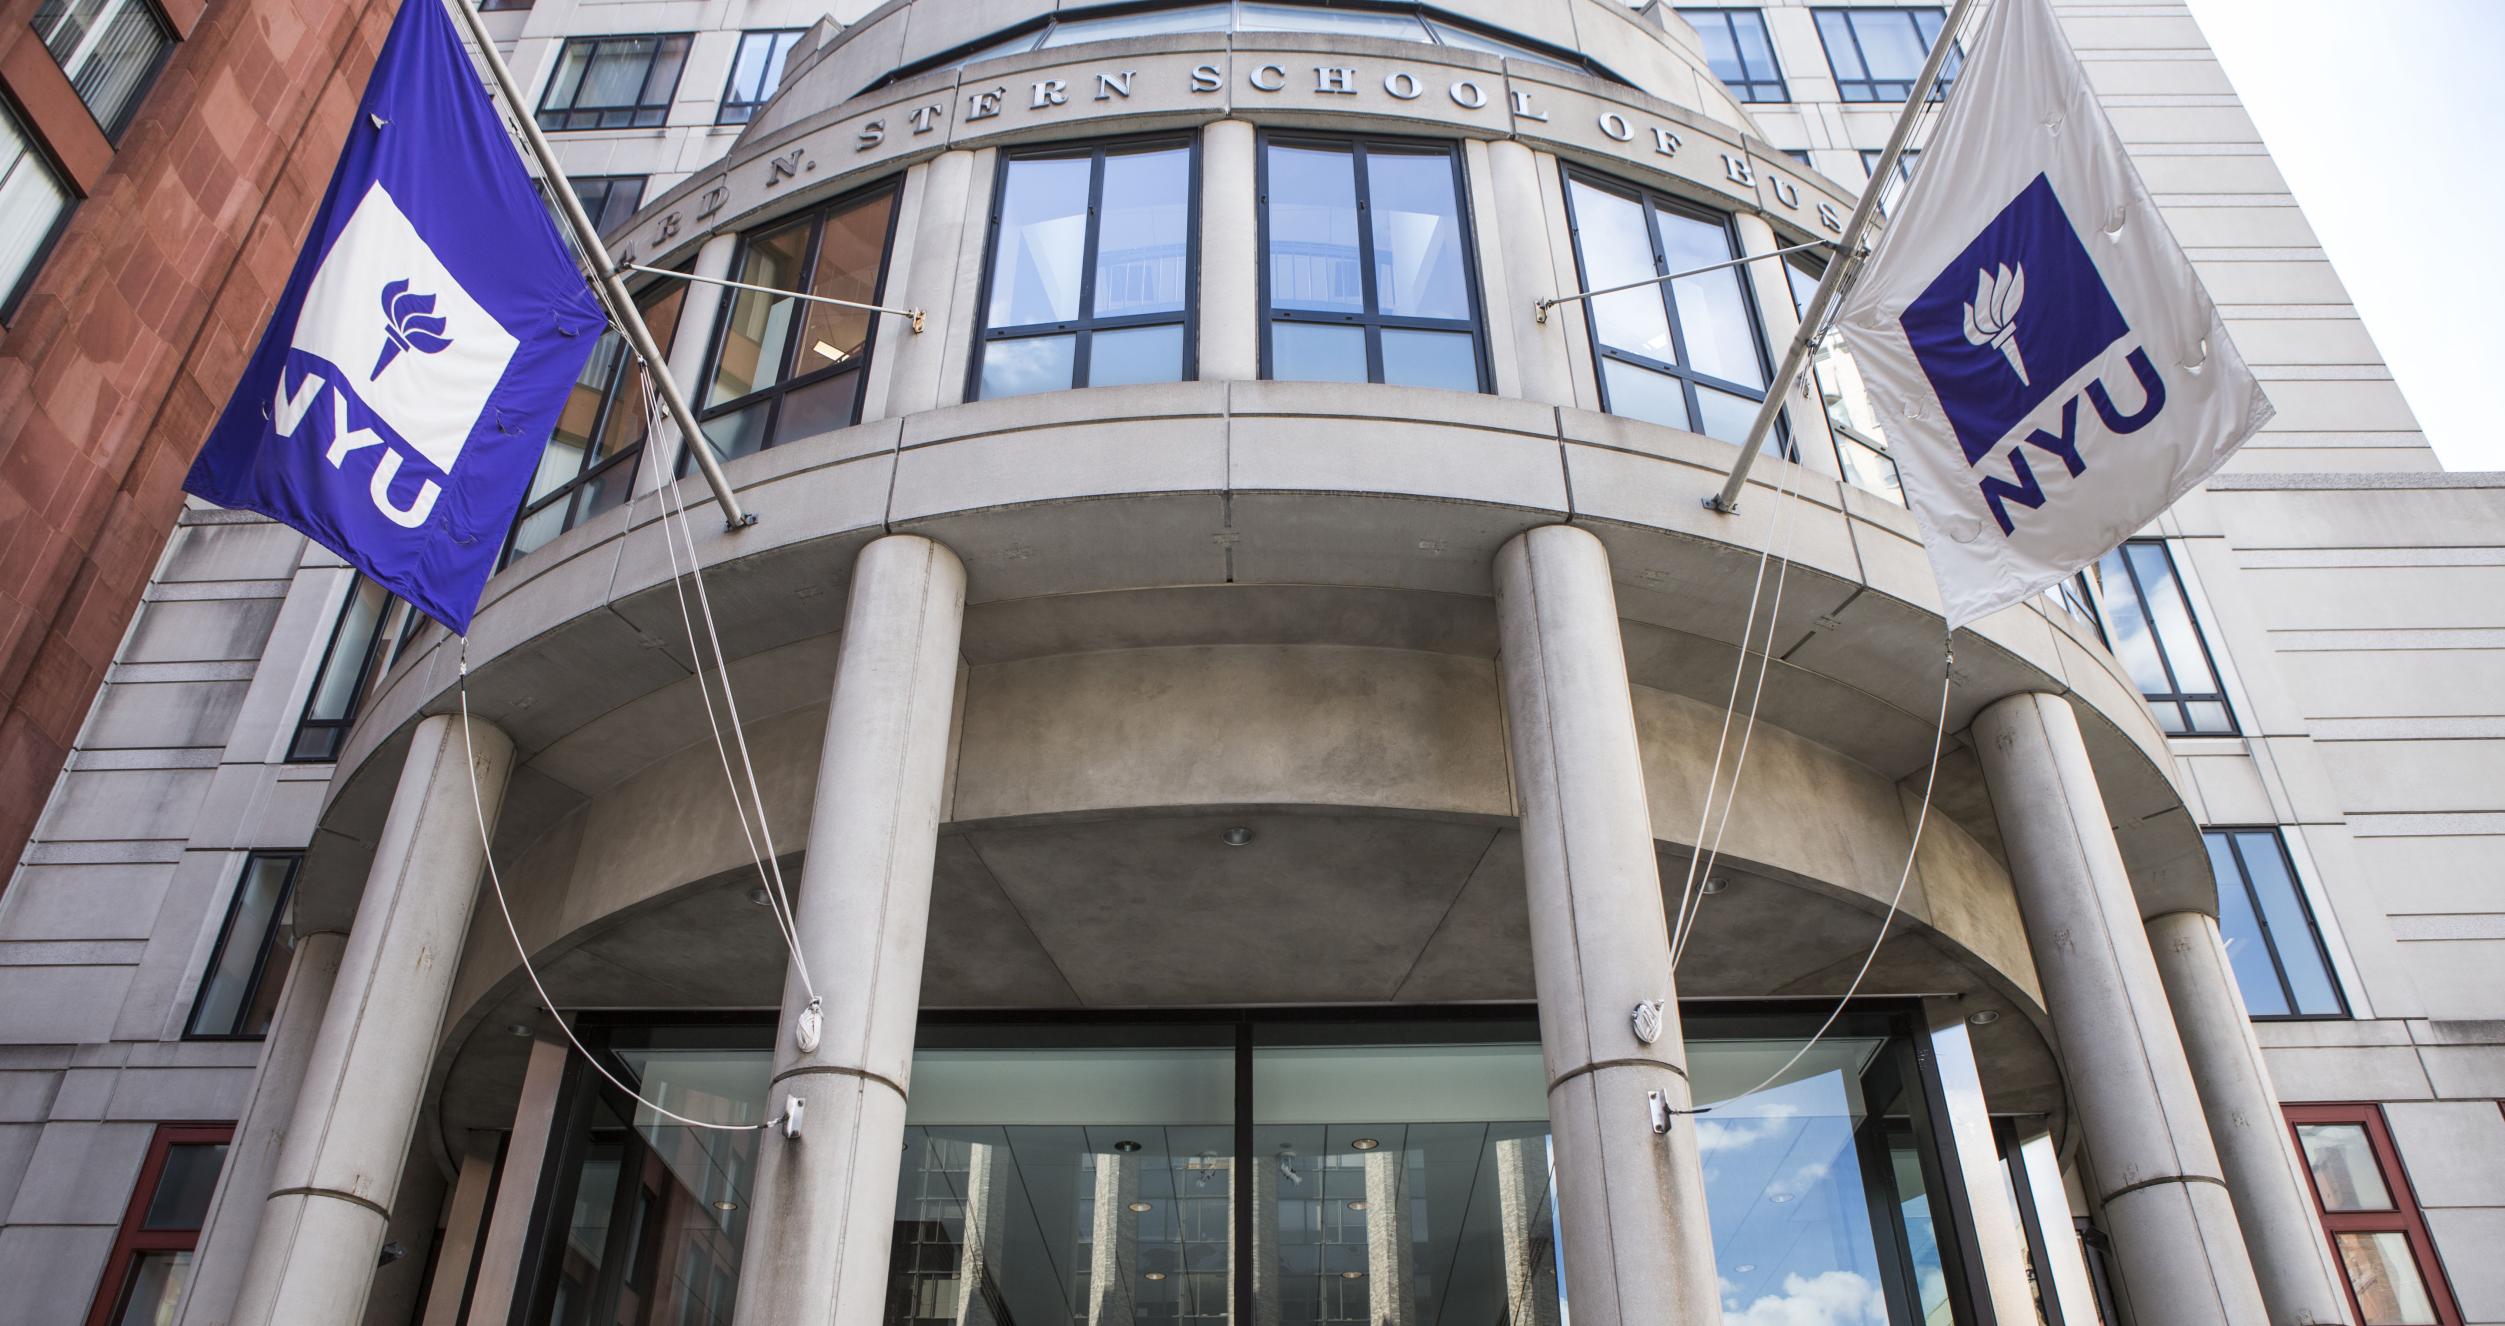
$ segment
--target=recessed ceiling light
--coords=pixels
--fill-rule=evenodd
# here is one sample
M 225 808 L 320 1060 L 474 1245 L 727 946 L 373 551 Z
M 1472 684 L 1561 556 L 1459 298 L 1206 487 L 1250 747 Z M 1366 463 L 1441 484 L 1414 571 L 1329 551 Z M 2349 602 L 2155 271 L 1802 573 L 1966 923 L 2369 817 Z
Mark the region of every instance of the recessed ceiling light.
M 1362 1137 L 1353 1140 L 1351 1144 L 1352 1148 L 1361 1152 L 1376 1150 L 1380 1145 L 1380 1140 L 1368 1137 Z
M 1134 1213 L 1146 1213 L 1153 1210 L 1153 1204 L 1147 1201 L 1134 1201 L 1128 1204 L 1127 1209 Z
M 518 1038 L 528 1038 L 535 1035 L 535 1029 L 532 1023 L 526 1022 L 515 1022 L 508 1025 L 507 1029 L 510 1034 Z
M 747 895 L 749 901 L 754 905 L 762 907 L 770 904 L 770 896 L 766 888 L 761 885 L 750 888 Z
M 1999 1010 L 1984 1008 L 1970 1014 L 1967 1020 L 1970 1024 L 1977 1026 L 1986 1026 L 1997 1022 L 2001 1016 Z
M 1723 891 L 1730 885 L 1726 877 L 1709 876 L 1702 883 L 1700 887 L 1702 893 L 1706 895 L 1714 895 Z
M 1151 1271 L 1144 1273 L 1143 1278 L 1149 1281 L 1161 1281 L 1167 1278 L 1164 1272 Z
M 1224 829 L 1221 835 L 1222 841 L 1230 847 L 1244 847 L 1254 840 L 1254 832 L 1247 827 L 1234 826 Z
M 1347 1202 L 1347 1208 L 1352 1211 L 1362 1212 L 1368 1209 L 1369 1203 L 1363 1199 L 1356 1199 Z
M 716 1210 L 727 1213 L 739 1209 L 739 1202 L 727 1199 L 716 1199 L 711 1204 Z
M 1358 1270 L 1348 1270 L 1341 1273 L 1341 1277 L 1345 1280 L 1354 1280 L 1363 1279 L 1365 1272 Z
M 1113 1142 L 1113 1149 L 1118 1153 L 1129 1154 L 1139 1152 L 1142 1148 L 1142 1144 L 1135 1140 L 1124 1139 Z

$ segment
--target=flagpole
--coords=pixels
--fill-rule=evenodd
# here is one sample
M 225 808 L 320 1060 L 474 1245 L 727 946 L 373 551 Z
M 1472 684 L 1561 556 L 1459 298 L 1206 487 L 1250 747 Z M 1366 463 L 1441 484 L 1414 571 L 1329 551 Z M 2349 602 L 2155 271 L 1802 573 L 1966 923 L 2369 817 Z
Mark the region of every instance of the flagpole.
M 1892 178 L 1914 127 L 1977 0 L 1957 0 L 1906 101 L 1886 147 L 1870 171 L 1870 181 L 1837 243 L 1838 251 L 1800 315 L 1800 322 L 1723 489 L 1703 505 L 1722 514 L 1736 513 L 1739 495 L 1777 417 L 1785 407 L 1791 382 L 1803 371 L 1808 352 L 1850 270 L 1860 261 L 1863 238 L 1877 214 L 1884 181 Z
M 721 507 L 727 528 L 736 529 L 755 524 L 757 517 L 744 511 L 719 463 L 632 298 L 617 273 L 616 265 L 528 108 L 510 70 L 471 0 L 444 0 L 456 12 L 484 60 L 575 239 L 594 267 L 594 284 L 633 352 L 641 359 L 656 390 Z

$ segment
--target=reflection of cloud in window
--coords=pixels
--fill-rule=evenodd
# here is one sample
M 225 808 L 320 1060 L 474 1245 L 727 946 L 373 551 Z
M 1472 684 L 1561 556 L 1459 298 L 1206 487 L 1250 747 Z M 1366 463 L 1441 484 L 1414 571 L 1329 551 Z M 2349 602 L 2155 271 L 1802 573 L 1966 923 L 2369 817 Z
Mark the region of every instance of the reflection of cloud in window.
M 1723 1326 L 1887 1326 L 1885 1301 L 1877 1286 L 1862 1276 L 1848 1271 L 1828 1271 L 1810 1279 L 1793 1274 L 1785 1277 L 1782 1296 L 1766 1295 L 1742 1309 L 1730 1295 L 1738 1287 L 1723 1279 L 1724 1303 Z
M 1698 1145 L 1701 1153 L 1709 1155 L 1719 1152 L 1744 1150 L 1767 1140 L 1789 1134 L 1788 1121 L 1801 1114 L 1797 1106 L 1775 1103 L 1766 1106 L 1755 1116 L 1725 1120 L 1703 1119 L 1698 1121 Z

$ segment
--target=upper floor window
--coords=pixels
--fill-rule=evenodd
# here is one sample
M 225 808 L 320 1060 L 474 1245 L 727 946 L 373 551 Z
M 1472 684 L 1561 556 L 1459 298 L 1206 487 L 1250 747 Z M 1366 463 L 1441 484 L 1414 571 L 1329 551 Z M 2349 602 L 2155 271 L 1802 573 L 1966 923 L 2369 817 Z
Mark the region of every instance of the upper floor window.
M 353 724 L 375 662 L 381 626 L 391 596 L 379 585 L 360 576 L 352 584 L 310 692 L 287 757 L 290 762 L 326 762 L 336 759 L 349 727 Z
M 1192 145 L 1185 140 L 1006 156 L 995 195 L 985 316 L 972 370 L 974 397 L 985 399 L 1077 387 L 1180 381 L 1192 371 L 1191 300 L 1196 269 Z
M 1260 161 L 1264 378 L 1284 380 L 1364 381 L 1474 391 L 1486 389 L 1475 270 L 1464 213 L 1461 157 L 1454 146 L 1390 141 L 1294 138 L 1266 136 Z
M 291 948 L 282 926 L 302 852 L 255 852 L 248 856 L 233 893 L 220 933 L 194 1002 L 186 1032 L 188 1039 L 260 1039 L 268 1033 L 291 961 Z
M 1681 8 L 1678 12 L 1696 29 L 1703 41 L 1711 71 L 1742 102 L 1782 102 L 1790 100 L 1772 46 L 1763 15 L 1760 9 Z
M 95 1298 L 85 1320 L 91 1326 L 146 1326 L 171 1320 L 187 1286 L 192 1260 L 231 1140 L 231 1125 L 160 1124 L 143 1158 L 131 1198 L 110 1251 Z
M 2320 1215 L 2345 1279 L 2356 1320 L 2368 1326 L 2459 1326 L 2463 1320 L 2381 1109 L 2371 1103 L 2285 1106 L 2303 1155 Z
M 789 54 L 806 29 L 749 31 L 742 34 L 717 114 L 717 124 L 747 123 L 777 89 Z
M 1923 149 L 1908 147 L 1899 152 L 1895 173 L 1900 183 L 1909 183 L 1922 155 Z M 1879 164 L 1885 151 L 1876 149 L 1864 149 L 1860 153 L 1866 176 L 1875 181 Z
M 2106 555 L 2099 563 L 2099 578 L 2108 611 L 2108 642 L 2149 704 L 2164 731 L 2171 735 L 2234 735 L 2237 728 L 2213 662 L 2164 540 L 2131 540 Z
M 516 523 L 508 559 L 517 559 L 596 514 L 624 504 L 631 495 L 648 430 L 643 367 L 614 329 L 604 334 L 572 388 L 544 450 Z M 668 346 L 676 330 L 686 284 L 667 278 L 637 297 L 637 305 L 657 345 Z
M 2040 592 L 2039 596 L 2048 608 L 2061 612 L 2092 632 L 2101 641 L 2104 637 L 2101 615 L 2095 604 L 2090 572 L 2082 571 Z
M 32 23 L 35 30 L 109 140 L 119 140 L 140 98 L 161 67 L 175 40 L 169 27 L 150 0 L 40 0 Z
M 71 209 L 73 199 L 61 176 L 31 140 L 11 107 L 0 101 L 0 315 L 11 311 Z
M 1728 267 L 1583 300 L 1599 364 L 1602 406 L 1611 413 L 1701 433 L 1735 443 L 1745 442 L 1764 396 L 1768 371 L 1754 313 L 1739 267 Z M 1741 253 L 1727 221 L 1690 210 L 1658 194 L 1567 172 L 1568 213 L 1582 289 L 1602 289 L 1727 262 Z
M 597 230 L 604 234 L 610 233 L 630 219 L 640 205 L 648 177 L 639 176 L 570 176 L 569 181 L 578 199 Z
M 2256 1018 L 2345 1017 L 2348 1012 L 2280 832 L 2273 828 L 2205 830 L 2204 837 L 2218 891 L 2220 928 L 2232 968 L 2249 1013 Z
M 556 69 L 545 90 L 537 116 L 541 129 L 552 131 L 664 126 L 685 61 L 690 33 L 569 38 L 561 51 Z
M 1945 10 L 1936 7 L 1892 9 L 1874 8 L 1820 9 L 1813 11 L 1841 99 L 1847 102 L 1904 101 L 1909 95 L 1945 22 Z M 1933 96 L 1944 96 L 1956 80 L 1962 54 L 1954 50 L 1943 67 Z
M 700 419 L 716 452 L 726 458 L 742 457 L 787 439 L 810 436 L 856 423 L 877 315 L 857 308 L 800 300 L 775 291 L 797 290 L 863 304 L 881 303 L 896 196 L 892 183 L 842 200 L 744 237 L 733 279 L 767 290 L 737 290 L 726 300 L 715 340 Z

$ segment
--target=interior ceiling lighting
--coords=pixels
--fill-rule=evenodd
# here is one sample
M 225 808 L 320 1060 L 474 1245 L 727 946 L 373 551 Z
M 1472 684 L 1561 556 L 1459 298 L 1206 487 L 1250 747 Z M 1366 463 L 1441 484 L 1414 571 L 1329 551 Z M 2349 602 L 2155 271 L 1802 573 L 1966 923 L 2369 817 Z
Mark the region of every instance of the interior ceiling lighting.
M 524 1021 L 518 1021 L 508 1025 L 507 1029 L 510 1034 L 518 1038 L 529 1038 L 535 1034 L 535 1028 L 531 1023 Z
M 1380 1145 L 1379 1140 L 1371 1137 L 1362 1137 L 1353 1140 L 1351 1144 L 1352 1148 L 1358 1151 L 1363 1152 L 1376 1150 Z
M 727 1199 L 716 1199 L 710 1204 L 718 1211 L 726 1213 L 736 1211 L 739 1207 L 739 1202 Z
M 749 889 L 747 896 L 749 901 L 756 906 L 769 906 L 770 899 L 767 889 L 761 885 Z
M 1354 1269 L 1341 1272 L 1341 1278 L 1348 1280 L 1354 1280 L 1363 1279 L 1365 1272 Z
M 2002 1015 L 1997 1009 L 1984 1008 L 1970 1014 L 1967 1020 L 1970 1024 L 1977 1026 L 1988 1026 L 1998 1021 Z
M 1769 1201 L 1775 1204 L 1786 1204 L 1794 1200 L 1794 1195 L 1787 1193 L 1775 1193 L 1769 1195 Z
M 1231 847 L 1243 847 L 1253 842 L 1254 834 L 1250 828 L 1242 826 L 1231 826 L 1222 831 L 1222 842 Z
M 1150 1281 L 1163 1281 L 1166 1277 L 1165 1273 L 1156 1271 L 1150 1271 L 1143 1274 L 1143 1279 Z
M 1142 1148 L 1142 1144 L 1135 1140 L 1123 1139 L 1113 1143 L 1114 1152 L 1125 1154 L 1138 1153 Z
M 1707 895 L 1717 894 L 1723 891 L 1730 885 L 1727 877 L 1711 876 L 1704 880 L 1701 886 L 1701 892 Z
M 1142 1201 L 1134 1201 L 1128 1204 L 1127 1209 L 1134 1213 L 1146 1213 L 1153 1210 L 1153 1203 Z
M 1347 1206 L 1350 1211 L 1362 1212 L 1368 1209 L 1368 1202 L 1362 1198 L 1348 1201 Z

